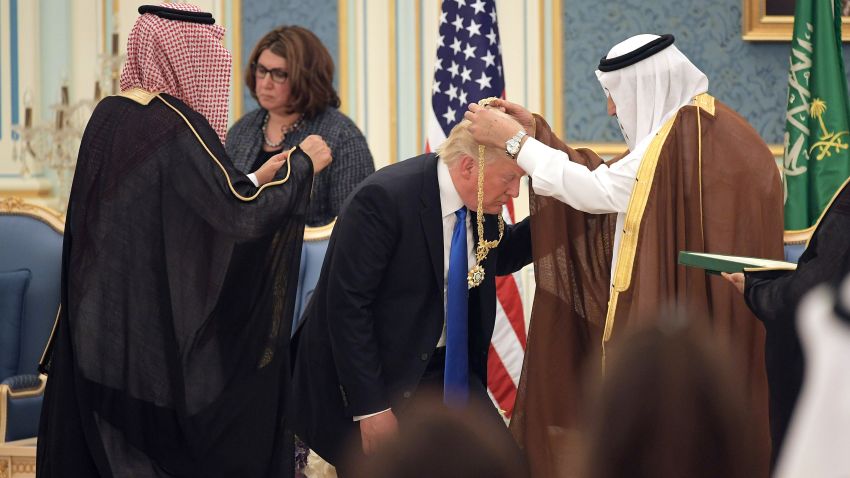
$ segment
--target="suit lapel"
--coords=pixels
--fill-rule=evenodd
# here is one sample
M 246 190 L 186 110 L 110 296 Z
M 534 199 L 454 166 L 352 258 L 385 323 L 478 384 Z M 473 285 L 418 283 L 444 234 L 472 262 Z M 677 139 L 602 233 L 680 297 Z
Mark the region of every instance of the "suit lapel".
M 442 224 L 442 214 L 440 198 L 439 185 L 437 178 L 437 156 L 433 154 L 425 155 L 423 162 L 423 185 L 421 193 L 421 199 L 422 203 L 421 216 L 422 225 L 439 291 L 443 289 L 444 285 L 443 271 L 444 265 L 443 250 L 444 252 Z

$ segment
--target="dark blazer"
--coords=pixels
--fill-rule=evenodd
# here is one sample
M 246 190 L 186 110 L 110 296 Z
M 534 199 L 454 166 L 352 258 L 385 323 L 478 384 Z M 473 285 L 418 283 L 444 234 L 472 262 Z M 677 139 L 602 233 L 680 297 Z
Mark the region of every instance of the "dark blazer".
M 769 391 L 770 428 L 772 444 L 772 460 L 774 464 L 780 453 L 804 379 L 805 361 L 797 329 L 797 311 L 805 295 L 817 286 L 824 283 L 836 287 L 850 271 L 850 182 L 846 182 L 820 219 L 805 250 L 799 258 L 796 270 L 788 272 L 770 271 L 754 271 L 745 273 L 746 278 L 744 295 L 748 306 L 765 327 L 765 361 Z
M 340 460 L 346 440 L 360 428 L 351 418 L 391 408 L 398 413 L 414 393 L 441 334 L 444 320 L 443 247 L 442 215 L 437 175 L 437 155 L 428 154 L 383 168 L 365 180 L 346 200 L 333 232 L 316 290 L 306 311 L 304 325 L 298 333 L 291 419 L 294 432 L 322 457 L 334 465 Z M 469 291 L 469 338 L 470 374 L 486 385 L 487 353 L 494 326 L 496 302 L 495 276 L 513 273 L 532 261 L 530 227 L 527 219 L 514 226 L 507 225 L 501 244 L 490 252 L 484 264 L 486 276 L 482 285 Z M 485 222 L 486 239 L 498 237 L 497 216 L 487 215 Z

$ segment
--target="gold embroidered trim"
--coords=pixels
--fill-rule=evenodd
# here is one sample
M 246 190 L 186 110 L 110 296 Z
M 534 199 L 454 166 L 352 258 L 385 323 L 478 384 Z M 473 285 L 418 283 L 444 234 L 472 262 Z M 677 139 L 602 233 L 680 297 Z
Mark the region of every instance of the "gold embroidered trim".
M 252 201 L 258 197 L 262 191 L 268 187 L 280 185 L 287 182 L 291 173 L 291 164 L 288 158 L 286 161 L 287 167 L 287 173 L 284 178 L 276 181 L 272 181 L 259 187 L 255 194 L 248 196 L 243 196 L 236 191 L 229 175 L 224 167 L 215 155 L 211 151 L 187 118 L 175 107 L 158 94 L 154 95 L 178 114 L 184 121 L 191 130 L 197 139 L 211 158 L 221 170 L 225 177 L 229 188 L 234 196 L 241 201 L 248 202 Z M 294 147 L 289 150 L 290 155 L 296 148 Z
M 624 228 L 619 248 L 617 262 L 614 270 L 611 295 L 609 301 L 602 341 L 603 367 L 604 372 L 605 357 L 606 353 L 605 345 L 610 339 L 614 324 L 614 319 L 619 293 L 628 289 L 630 285 L 642 218 L 651 190 L 653 180 L 661 150 L 678 115 L 678 113 L 665 123 L 656 135 L 643 157 L 636 176 L 636 183 L 632 192 L 626 214 Z
M 614 267 L 611 294 L 608 305 L 602 341 L 602 362 L 603 374 L 605 369 L 606 343 L 610 340 L 614 325 L 619 293 L 626 290 L 630 287 L 641 224 L 651 189 L 661 150 L 678 115 L 678 113 L 663 125 L 645 153 L 638 170 L 634 189 L 630 198 L 625 220 L 624 229 L 619 248 L 617 262 Z M 700 112 L 703 110 L 715 116 L 715 100 L 713 96 L 704 93 L 694 97 L 691 103 L 697 107 L 700 214 L 702 218 L 702 141 Z
M 707 111 L 710 115 L 715 116 L 715 98 L 707 93 L 703 93 L 694 97 L 691 104 L 692 104 L 703 110 Z
M 46 360 L 46 356 L 48 351 L 53 343 L 55 334 L 58 326 L 58 322 L 61 314 L 61 302 L 57 311 L 57 312 L 47 343 L 46 343 L 38 363 L 40 366 L 44 364 Z
M 139 88 L 132 88 L 121 92 L 118 96 L 124 97 L 132 100 L 142 105 L 146 106 L 155 98 L 159 96 L 159 92 L 150 92 L 146 90 Z
M 698 104 L 696 106 L 697 122 L 698 152 L 698 187 L 699 201 L 700 223 L 701 241 L 705 244 L 704 224 L 703 207 L 702 173 L 702 147 L 701 114 L 702 109 Z
M 708 113 L 712 116 L 715 116 L 715 98 L 706 92 L 695 96 L 691 104 L 697 107 L 697 123 L 698 145 L 698 173 L 699 195 L 699 202 L 701 223 L 700 223 L 703 242 L 705 237 L 704 235 L 703 204 L 702 171 L 702 142 L 701 119 L 702 110 Z

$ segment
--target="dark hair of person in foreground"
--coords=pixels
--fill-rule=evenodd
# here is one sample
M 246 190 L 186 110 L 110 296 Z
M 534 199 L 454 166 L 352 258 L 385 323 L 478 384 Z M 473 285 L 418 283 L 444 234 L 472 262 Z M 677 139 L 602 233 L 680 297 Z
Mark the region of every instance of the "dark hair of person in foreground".
M 515 443 L 505 441 L 508 435 L 494 428 L 503 425 L 485 415 L 486 411 L 473 404 L 463 409 L 451 409 L 444 406 L 438 394 L 419 401 L 400 423 L 399 433 L 393 441 L 389 442 L 375 454 L 368 456 L 359 455 L 354 462 L 350 461 L 353 478 L 435 478 L 525 478 L 529 476 Z
M 758 476 L 758 460 L 744 394 L 745 389 L 734 369 L 728 348 L 718 343 L 684 314 L 671 315 L 656 326 L 638 330 L 632 335 L 612 345 L 607 358 L 607 371 L 588 410 L 586 431 L 584 476 L 596 478 L 687 477 L 691 478 L 708 477 L 742 478 Z

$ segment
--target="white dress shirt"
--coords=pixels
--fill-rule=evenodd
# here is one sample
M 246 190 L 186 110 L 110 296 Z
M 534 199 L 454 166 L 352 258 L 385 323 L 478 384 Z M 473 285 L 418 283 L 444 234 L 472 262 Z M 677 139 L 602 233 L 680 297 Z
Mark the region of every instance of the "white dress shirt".
M 533 138 L 528 138 L 522 146 L 517 158 L 518 165 L 527 172 L 532 181 L 532 186 L 536 194 L 555 198 L 580 211 L 595 214 L 617 213 L 612 262 L 612 274 L 617 258 L 624 225 L 625 216 L 642 156 L 634 153 L 628 155 L 610 166 L 603 164 L 592 171 L 585 166 L 571 161 L 567 153 L 547 146 Z
M 454 229 L 457 219 L 455 212 L 465 205 L 464 204 L 457 191 L 451 178 L 449 170 L 445 163 L 439 158 L 437 164 L 437 173 L 440 196 L 440 203 L 442 215 L 443 249 L 443 306 L 444 316 L 442 333 L 435 347 L 446 346 L 446 315 L 447 283 L 451 242 Z M 467 269 L 475 263 L 474 243 L 473 232 L 470 221 L 475 217 L 475 212 L 467 211 L 466 229 L 467 249 Z M 388 409 L 376 413 L 354 417 L 354 422 L 388 411 Z

